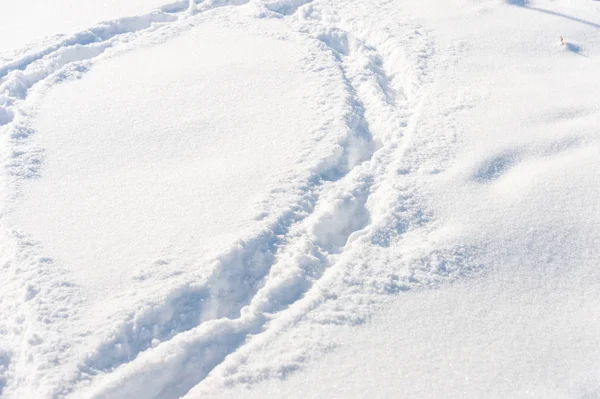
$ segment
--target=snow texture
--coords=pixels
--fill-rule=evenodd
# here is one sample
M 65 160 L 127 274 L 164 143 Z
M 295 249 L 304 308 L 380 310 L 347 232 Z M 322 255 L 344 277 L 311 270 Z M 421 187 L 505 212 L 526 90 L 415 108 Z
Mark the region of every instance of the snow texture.
M 34 2 L 10 2 L 0 19 L 0 398 L 148 398 L 249 397 L 600 398 L 599 252 L 600 117 L 600 6 L 597 2 L 424 0 L 181 0 L 169 3 L 129 1 Z

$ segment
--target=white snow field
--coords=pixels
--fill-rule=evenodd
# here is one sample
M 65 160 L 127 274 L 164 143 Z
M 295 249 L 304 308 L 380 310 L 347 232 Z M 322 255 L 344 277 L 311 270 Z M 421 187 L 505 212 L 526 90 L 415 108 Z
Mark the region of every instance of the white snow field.
M 600 2 L 592 0 L 206 0 L 201 2 L 33 0 L 0 5 L 0 398 L 368 398 L 600 398 Z

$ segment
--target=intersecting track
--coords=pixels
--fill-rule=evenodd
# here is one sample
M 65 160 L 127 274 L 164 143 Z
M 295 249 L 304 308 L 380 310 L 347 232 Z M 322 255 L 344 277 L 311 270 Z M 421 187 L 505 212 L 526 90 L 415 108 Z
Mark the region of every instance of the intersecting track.
M 312 3 L 302 10 L 302 17 L 290 21 L 293 28 L 317 40 L 325 51 L 329 51 L 338 62 L 341 75 L 346 84 L 351 112 L 345 117 L 350 134 L 334 164 L 312 180 L 318 183 L 308 189 L 303 209 L 309 211 L 307 216 L 294 217 L 291 226 L 287 220 L 273 227 L 272 236 L 260 237 L 244 246 L 243 250 L 223 257 L 207 283 L 197 291 L 205 298 L 195 310 L 202 321 L 198 327 L 177 335 L 158 347 L 141 354 L 138 358 L 110 375 L 91 392 L 94 397 L 128 397 L 135 396 L 169 398 L 179 397 L 197 384 L 251 335 L 261 333 L 269 320 L 301 299 L 343 252 L 350 238 L 356 239 L 373 222 L 366 204 L 377 176 L 386 166 L 386 161 L 407 129 L 410 112 L 408 95 L 418 95 L 396 82 L 396 88 L 384 69 L 382 57 L 373 46 L 339 26 L 323 23 L 323 13 L 332 11 Z M 299 7 L 280 3 L 266 5 L 268 12 L 288 15 Z M 276 243 L 274 248 L 264 243 Z M 277 241 L 282 232 L 285 238 Z
M 80 362 L 70 381 L 60 381 L 51 396 L 61 397 L 69 395 L 91 397 L 122 398 L 178 398 L 197 386 L 195 392 L 202 392 L 202 383 L 211 374 L 224 379 L 235 367 L 227 369 L 227 361 L 243 363 L 243 357 L 261 348 L 261 337 L 289 327 L 326 302 L 340 298 L 350 304 L 361 302 L 354 293 L 357 287 L 385 295 L 453 276 L 467 270 L 461 249 L 449 249 L 448 253 L 427 253 L 409 265 L 400 265 L 395 250 L 380 250 L 396 246 L 407 231 L 426 233 L 432 224 L 432 217 L 420 202 L 415 178 L 423 159 L 443 158 L 443 150 L 426 146 L 418 152 L 409 153 L 419 142 L 414 136 L 425 89 L 432 82 L 432 45 L 424 29 L 409 19 L 396 14 L 386 19 L 389 3 L 382 1 L 373 2 L 351 1 L 341 5 L 329 0 L 224 1 L 214 0 L 191 6 L 186 2 L 174 3 L 148 15 L 104 23 L 0 67 L 0 123 L 8 172 L 1 186 L 10 188 L 3 207 L 10 210 L 19 194 L 19 180 L 36 175 L 44 154 L 27 141 L 32 132 L 28 110 L 45 89 L 62 80 L 80 76 L 102 52 L 161 29 L 170 37 L 190 28 L 196 16 L 217 6 L 254 6 L 256 18 L 284 18 L 292 31 L 305 37 L 316 51 L 328 53 L 336 64 L 346 90 L 347 113 L 341 116 L 347 132 L 330 157 L 312 171 L 295 206 L 278 216 L 263 232 L 240 241 L 236 248 L 212 260 L 212 272 L 204 282 L 184 285 L 155 307 L 130 318 L 114 332 L 113 337 Z M 22 306 L 33 306 L 38 320 L 49 316 L 48 302 L 61 301 L 67 307 L 77 305 L 76 289 L 67 284 L 46 291 L 45 302 L 35 302 L 37 281 L 53 260 L 40 257 L 26 236 L 3 230 L 13 241 L 20 264 L 5 267 L 2 273 L 13 274 L 14 298 L 23 297 Z M 10 381 L 12 375 L 25 375 L 26 343 L 19 352 L 0 354 L 0 372 L 7 376 L 0 386 L 26 386 L 29 381 Z M 329 322 L 361 322 L 375 307 L 359 305 Z M 368 23 L 351 18 L 354 7 L 376 9 L 381 16 Z M 385 259 L 390 266 L 361 276 L 370 259 Z M 15 333 L 28 340 L 26 315 Z

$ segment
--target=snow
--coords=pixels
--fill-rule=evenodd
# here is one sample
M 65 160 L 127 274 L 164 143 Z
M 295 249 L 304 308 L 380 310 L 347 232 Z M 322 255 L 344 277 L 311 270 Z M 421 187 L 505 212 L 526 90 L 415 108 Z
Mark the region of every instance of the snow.
M 318 75 L 294 70 L 302 55 L 302 48 L 272 39 L 248 36 L 242 29 L 204 25 L 169 42 L 109 60 L 95 68 L 81 80 L 65 83 L 50 93 L 36 118 L 34 129 L 45 133 L 32 139 L 33 143 L 44 150 L 44 165 L 39 173 L 42 178 L 25 183 L 23 198 L 16 215 L 25 229 L 43 242 L 46 253 L 59 256 L 88 295 L 94 297 L 110 288 L 129 290 L 128 279 L 165 255 L 172 262 L 181 257 L 202 258 L 208 253 L 221 251 L 238 237 L 248 235 L 267 214 L 259 208 L 280 181 L 296 179 L 292 165 L 310 160 L 298 158 L 311 130 L 318 129 L 325 120 L 317 107 L 307 101 L 313 92 L 309 83 L 318 79 Z M 85 92 L 86 102 L 77 101 Z M 253 96 L 266 99 L 258 103 Z M 257 207 L 255 216 L 248 212 Z
M 63 0 L 43 4 L 54 12 L 42 24 L 36 15 L 44 9 L 14 3 L 0 49 L 15 49 L 0 56 L 0 153 L 2 157 L 0 217 L 0 396 L 4 398 L 390 397 L 593 398 L 600 395 L 598 295 L 600 152 L 599 118 L 600 8 L 594 1 L 513 1 L 215 0 L 166 4 L 80 2 L 66 13 Z
M 3 2 L 0 17 L 0 53 L 10 50 L 17 50 L 23 47 L 31 45 L 43 38 L 73 33 L 79 30 L 83 30 L 103 20 L 111 20 L 126 16 L 148 12 L 157 7 L 164 5 L 164 0 L 56 0 L 49 1 L 41 0 L 16 1 L 11 0 Z

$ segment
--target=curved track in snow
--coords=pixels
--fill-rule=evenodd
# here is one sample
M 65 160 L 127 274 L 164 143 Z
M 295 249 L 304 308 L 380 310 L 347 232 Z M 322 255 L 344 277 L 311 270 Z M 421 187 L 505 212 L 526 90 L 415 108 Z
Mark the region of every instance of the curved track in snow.
M 351 0 L 341 5 L 329 0 L 226 1 L 215 0 L 199 3 L 194 11 L 181 1 L 146 15 L 106 22 L 0 65 L 0 123 L 2 131 L 2 154 L 7 170 L 2 175 L 3 198 L 2 209 L 2 279 L 8 282 L 1 307 L 5 329 L 0 350 L 0 387 L 6 397 L 35 397 L 175 398 L 185 395 L 208 395 L 224 383 L 247 383 L 291 372 L 332 343 L 331 336 L 314 336 L 314 347 L 292 342 L 286 352 L 271 353 L 266 347 L 270 337 L 287 332 L 310 331 L 312 324 L 323 327 L 364 322 L 392 294 L 415 287 L 431 286 L 475 270 L 479 266 L 470 260 L 464 247 L 432 245 L 435 217 L 420 194 L 423 177 L 443 171 L 454 144 L 452 137 L 421 136 L 417 129 L 423 101 L 438 72 L 454 59 L 435 59 L 435 46 L 424 27 L 383 0 L 369 3 Z M 11 223 L 23 196 L 24 181 L 41 177 L 46 155 L 35 139 L 35 113 L 49 91 L 62 82 L 84 78 L 89 70 L 109 59 L 169 41 L 209 21 L 226 24 L 235 18 L 255 25 L 278 19 L 289 32 L 273 33 L 307 48 L 301 68 L 319 73 L 325 61 L 338 95 L 330 123 L 313 133 L 304 150 L 308 162 L 272 191 L 262 205 L 260 223 L 225 250 L 207 259 L 194 259 L 202 266 L 173 278 L 177 285 L 135 309 L 122 309 L 116 320 L 111 320 L 101 341 L 91 341 L 84 335 L 70 335 L 69 326 L 82 319 L 89 306 L 79 284 L 73 281 L 69 271 L 44 254 L 44 243 Z M 278 359 L 260 370 L 245 369 L 246 358 L 260 354 Z M 160 260 L 151 271 L 169 277 L 169 262 Z M 351 16 L 374 11 L 379 17 L 366 21 Z M 309 156 L 321 144 L 319 156 Z M 459 56 L 459 44 L 450 53 Z

